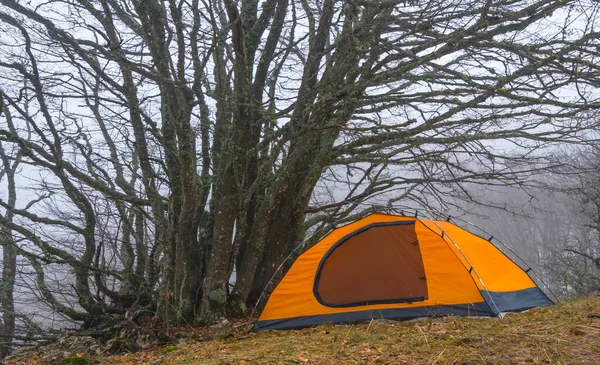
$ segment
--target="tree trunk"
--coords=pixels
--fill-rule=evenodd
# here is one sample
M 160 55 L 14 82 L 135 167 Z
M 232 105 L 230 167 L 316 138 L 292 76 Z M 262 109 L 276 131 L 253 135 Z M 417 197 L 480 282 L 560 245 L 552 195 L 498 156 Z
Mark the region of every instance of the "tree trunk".
M 17 250 L 11 229 L 0 223 L 0 244 L 3 253 L 2 262 L 3 262 L 2 275 L 0 283 L 0 310 L 2 317 L 0 324 L 0 359 L 3 359 L 11 353 L 12 349 L 12 341 L 15 330 L 14 288 L 16 276 L 17 262 Z M 15 174 L 18 163 L 11 164 L 0 142 L 0 157 L 2 161 L 2 170 L 7 178 L 8 196 L 7 204 L 9 208 L 4 217 L 8 222 L 12 223 L 14 214 L 10 209 L 15 207 L 16 201 L 16 195 Z M 0 99 L 0 110 L 2 106 L 2 102 Z
M 12 348 L 12 339 L 15 329 L 15 318 L 13 292 L 14 288 L 16 273 L 16 262 L 17 254 L 16 250 L 10 229 L 4 227 L 0 227 L 0 242 L 3 252 L 3 260 L 2 279 L 0 285 L 0 310 L 2 314 L 2 320 L 0 323 L 0 359 L 3 359 L 11 353 Z

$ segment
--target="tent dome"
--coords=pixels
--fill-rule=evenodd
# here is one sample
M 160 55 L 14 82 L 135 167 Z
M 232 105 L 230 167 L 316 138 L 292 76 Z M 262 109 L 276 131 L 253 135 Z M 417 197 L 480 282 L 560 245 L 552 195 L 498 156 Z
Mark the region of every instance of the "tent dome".
M 399 320 L 421 317 L 450 315 L 463 316 L 496 316 L 504 312 L 518 311 L 554 304 L 529 276 L 529 270 L 523 270 L 490 242 L 459 227 L 448 221 L 439 221 L 378 213 L 374 213 L 353 223 L 337 228 L 297 258 L 289 270 L 271 294 L 254 328 L 260 330 L 299 328 L 324 323 L 346 323 L 381 318 Z

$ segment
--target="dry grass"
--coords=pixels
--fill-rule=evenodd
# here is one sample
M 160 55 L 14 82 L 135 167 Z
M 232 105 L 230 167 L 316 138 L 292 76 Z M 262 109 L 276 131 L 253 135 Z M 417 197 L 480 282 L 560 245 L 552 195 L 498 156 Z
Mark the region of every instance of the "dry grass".
M 325 325 L 309 329 L 258 333 L 245 333 L 240 331 L 229 338 L 199 342 L 179 347 L 174 351 L 163 355 L 158 347 L 139 353 L 97 359 L 100 364 L 338 364 L 575 364 L 600 364 L 600 318 L 593 317 L 600 314 L 600 296 L 582 300 L 561 303 L 556 306 L 534 310 L 519 314 L 510 314 L 503 319 L 489 318 L 460 318 L 448 317 L 408 323 L 404 322 L 377 321 L 358 325 Z

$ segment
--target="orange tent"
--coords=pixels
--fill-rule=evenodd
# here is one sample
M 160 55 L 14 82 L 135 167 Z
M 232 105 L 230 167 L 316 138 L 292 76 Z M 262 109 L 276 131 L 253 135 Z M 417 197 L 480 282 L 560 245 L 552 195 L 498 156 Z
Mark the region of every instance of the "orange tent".
M 324 323 L 343 323 L 382 318 L 400 320 L 418 317 L 450 315 L 465 316 L 496 316 L 503 312 L 518 311 L 540 306 L 552 305 L 552 301 L 538 288 L 527 272 L 511 260 L 490 242 L 449 222 L 375 213 L 335 230 L 298 257 L 282 280 L 272 292 L 261 315 L 254 326 L 255 330 L 298 328 Z

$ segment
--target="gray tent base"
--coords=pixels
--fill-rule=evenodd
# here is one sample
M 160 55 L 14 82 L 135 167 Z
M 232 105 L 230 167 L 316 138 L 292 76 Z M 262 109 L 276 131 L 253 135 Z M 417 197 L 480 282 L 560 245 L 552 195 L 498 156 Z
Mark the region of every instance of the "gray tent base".
M 539 288 L 537 287 L 513 292 L 494 292 L 480 291 L 486 301 L 475 303 L 446 306 L 429 306 L 409 308 L 401 308 L 383 309 L 341 313 L 331 314 L 258 321 L 254 324 L 253 331 L 288 329 L 298 329 L 326 323 L 341 324 L 368 321 L 375 319 L 406 320 L 423 317 L 461 316 L 482 317 L 491 317 L 500 315 L 500 313 L 526 310 L 532 308 L 552 305 L 553 303 Z

